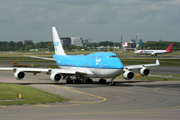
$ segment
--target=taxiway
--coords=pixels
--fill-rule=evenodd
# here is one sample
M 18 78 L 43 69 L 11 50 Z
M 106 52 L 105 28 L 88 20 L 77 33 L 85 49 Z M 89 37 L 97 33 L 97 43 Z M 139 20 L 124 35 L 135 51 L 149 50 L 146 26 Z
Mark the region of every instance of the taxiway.
M 10 83 L 14 83 L 32 86 L 52 93 L 57 94 L 70 99 L 70 101 L 64 103 L 42 104 L 29 105 L 15 106 L 7 106 L 3 108 L 0 108 L 0 118 L 3 120 L 8 120 L 10 119 L 17 120 L 21 119 L 26 120 L 41 120 L 39 119 L 47 120 L 51 119 L 56 120 L 62 119 L 69 120 L 75 119 L 73 120 L 92 120 L 96 119 L 101 120 L 106 120 L 113 119 L 115 120 L 120 119 L 127 120 L 131 119 L 136 120 L 174 120 L 179 120 L 180 116 L 180 81 L 155 81 L 157 82 L 149 81 L 132 81 L 116 80 L 116 86 L 103 85 L 95 83 L 93 84 L 75 84 L 55 83 L 49 80 L 49 76 L 42 74 L 38 74 L 36 77 L 31 74 L 27 74 L 26 78 L 21 81 L 15 80 L 13 76 L 13 72 L 1 71 L 0 76 L 0 82 Z

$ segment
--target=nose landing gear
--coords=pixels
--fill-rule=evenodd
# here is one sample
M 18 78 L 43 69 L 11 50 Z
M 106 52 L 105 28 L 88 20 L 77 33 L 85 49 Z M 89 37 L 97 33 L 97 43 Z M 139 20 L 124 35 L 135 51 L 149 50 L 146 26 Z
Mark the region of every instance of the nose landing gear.
M 115 86 L 114 79 L 115 78 L 111 78 L 111 80 L 109 84 L 111 86 Z

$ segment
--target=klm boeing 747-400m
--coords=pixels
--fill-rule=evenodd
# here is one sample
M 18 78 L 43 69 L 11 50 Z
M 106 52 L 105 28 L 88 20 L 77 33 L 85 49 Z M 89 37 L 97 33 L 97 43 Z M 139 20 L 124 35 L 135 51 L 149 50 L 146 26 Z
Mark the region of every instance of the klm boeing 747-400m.
M 54 44 L 55 53 L 53 57 L 54 58 L 48 58 L 32 56 L 28 56 L 30 57 L 56 61 L 57 65 L 61 68 L 57 69 L 45 68 L 38 68 L 18 67 L 1 67 L 0 70 L 12 70 L 16 73 L 14 73 L 14 77 L 19 80 L 23 79 L 25 77 L 25 73 L 28 72 L 34 73 L 34 75 L 41 72 L 45 72 L 49 74 L 50 75 L 50 79 L 54 81 L 59 82 L 64 79 L 65 80 L 69 83 L 81 83 L 81 81 L 85 81 L 87 83 L 91 83 L 93 82 L 91 78 L 99 78 L 99 82 L 101 83 L 105 83 L 106 82 L 105 78 L 111 78 L 111 80 L 110 85 L 114 85 L 114 79 L 122 73 L 124 78 L 128 80 L 132 80 L 135 76 L 134 72 L 131 71 L 134 69 L 138 69 L 140 74 L 143 76 L 147 76 L 150 74 L 150 70 L 146 67 L 153 66 L 157 66 L 159 65 L 159 61 L 157 59 L 155 64 L 145 64 L 139 65 L 123 66 L 122 62 L 121 61 L 117 56 L 115 53 L 109 52 L 98 52 L 87 55 L 66 55 L 63 48 L 61 43 L 57 32 L 55 27 L 52 27 L 53 40 Z

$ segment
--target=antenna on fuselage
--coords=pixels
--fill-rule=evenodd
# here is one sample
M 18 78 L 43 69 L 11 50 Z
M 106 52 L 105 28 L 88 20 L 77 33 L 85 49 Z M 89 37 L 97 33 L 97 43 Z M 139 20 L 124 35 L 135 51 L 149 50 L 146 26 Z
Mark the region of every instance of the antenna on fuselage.
M 55 27 L 52 27 L 53 43 L 54 43 L 55 54 L 58 55 L 66 55 L 63 48 L 60 40 L 56 29 Z

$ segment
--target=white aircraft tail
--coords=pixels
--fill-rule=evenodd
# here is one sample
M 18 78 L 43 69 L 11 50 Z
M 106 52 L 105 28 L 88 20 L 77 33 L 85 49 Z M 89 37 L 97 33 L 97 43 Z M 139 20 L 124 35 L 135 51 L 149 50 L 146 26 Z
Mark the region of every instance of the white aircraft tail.
M 58 55 L 66 55 L 63 48 L 60 40 L 56 29 L 55 27 L 52 27 L 53 43 L 54 43 L 55 54 Z

